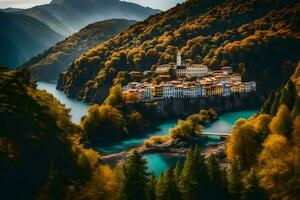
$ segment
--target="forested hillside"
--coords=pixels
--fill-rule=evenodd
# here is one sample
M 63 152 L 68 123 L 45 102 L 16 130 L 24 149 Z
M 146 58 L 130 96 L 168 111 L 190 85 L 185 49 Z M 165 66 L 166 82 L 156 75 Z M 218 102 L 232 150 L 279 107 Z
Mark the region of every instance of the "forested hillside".
M 109 19 L 114 19 L 118 18 L 134 20 L 143 20 L 149 16 L 160 12 L 160 10 L 156 10 L 148 7 L 144 7 L 137 4 L 127 2 L 118 0 L 53 0 L 48 4 L 47 4 L 19 11 L 18 13 L 24 14 L 35 18 L 46 24 L 54 30 L 65 36 L 69 35 L 78 31 L 87 25 L 95 22 L 104 20 Z
M 158 64 L 175 61 L 176 51 L 181 50 L 184 59 L 191 59 L 196 63 L 203 63 L 214 69 L 224 66 L 232 66 L 236 72 L 240 72 L 245 80 L 254 80 L 258 82 L 258 91 L 263 97 L 267 96 L 271 89 L 276 88 L 286 80 L 292 72 L 299 58 L 300 43 L 299 20 L 300 4 L 293 0 L 285 1 L 254 0 L 248 1 L 233 1 L 219 0 L 215 1 L 195 0 L 190 0 L 158 15 L 152 16 L 146 20 L 135 25 L 108 41 L 99 45 L 83 54 L 71 64 L 61 76 L 58 85 L 60 89 L 66 92 L 68 96 L 75 97 L 82 100 L 101 103 L 107 96 L 108 90 L 119 71 L 129 71 L 134 70 L 141 71 L 150 69 Z
M 134 24 L 136 21 L 121 19 L 113 19 L 94 23 L 89 25 L 73 35 L 67 38 L 63 41 L 58 43 L 44 52 L 32 58 L 22 66 L 25 67 L 29 67 L 31 74 L 34 79 L 47 81 L 52 80 L 57 80 L 60 73 L 77 57 L 91 48 L 100 43 L 109 39 L 126 28 L 130 25 Z
M 269 98 L 265 103 L 260 113 L 248 120 L 241 119 L 237 121 L 227 144 L 227 154 L 229 161 L 236 162 L 238 167 L 243 174 L 250 171 L 255 171 L 257 184 L 268 193 L 270 199 L 299 199 L 300 195 L 299 185 L 300 181 L 300 158 L 300 93 L 300 63 L 299 63 L 294 74 L 283 88 L 278 89 L 276 93 L 272 93 Z M 241 194 L 236 187 L 235 189 L 237 194 Z M 241 180 L 235 179 L 236 183 Z
M 63 36 L 57 33 L 50 28 L 46 25 L 39 21 L 34 18 L 25 15 L 15 14 L 0 12 L 0 64 L 6 65 L 11 68 L 17 67 L 24 63 L 26 60 L 52 46 L 58 41 L 63 39 Z

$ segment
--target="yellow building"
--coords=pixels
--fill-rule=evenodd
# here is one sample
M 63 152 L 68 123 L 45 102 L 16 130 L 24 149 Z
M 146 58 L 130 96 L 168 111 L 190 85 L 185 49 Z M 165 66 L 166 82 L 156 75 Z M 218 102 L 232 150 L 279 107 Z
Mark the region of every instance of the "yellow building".
M 159 84 L 161 85 L 157 85 L 153 86 L 152 95 L 154 98 L 162 98 L 163 96 L 163 84 Z

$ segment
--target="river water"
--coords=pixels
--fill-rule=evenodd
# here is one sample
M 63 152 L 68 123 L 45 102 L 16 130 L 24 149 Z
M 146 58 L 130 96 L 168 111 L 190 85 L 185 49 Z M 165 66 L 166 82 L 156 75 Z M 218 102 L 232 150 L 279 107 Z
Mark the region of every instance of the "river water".
M 162 123 L 155 127 L 150 131 L 139 138 L 135 138 L 106 144 L 96 148 L 100 153 L 105 154 L 115 153 L 123 151 L 139 145 L 143 143 L 146 140 L 153 136 L 165 135 L 168 134 L 169 129 L 176 126 L 177 120 L 170 120 Z M 56 90 L 56 84 L 51 83 L 38 82 L 38 89 L 43 89 L 50 93 L 55 97 L 62 103 L 66 105 L 66 107 L 71 109 L 70 113 L 72 118 L 72 121 L 77 124 L 80 123 L 80 119 L 86 114 L 88 109 L 88 105 L 78 101 L 68 98 L 63 92 Z M 256 110 L 242 110 L 244 111 L 231 112 L 221 115 L 216 121 L 205 127 L 204 132 L 223 133 L 229 132 L 237 119 L 244 118 L 249 118 L 258 111 Z M 157 175 L 166 170 L 169 164 L 175 165 L 177 161 L 181 161 L 185 158 L 181 157 L 176 157 L 166 154 L 150 154 L 143 157 L 148 161 L 148 165 L 149 171 L 153 172 Z M 210 136 L 207 141 L 207 144 L 214 144 L 219 142 L 219 137 Z

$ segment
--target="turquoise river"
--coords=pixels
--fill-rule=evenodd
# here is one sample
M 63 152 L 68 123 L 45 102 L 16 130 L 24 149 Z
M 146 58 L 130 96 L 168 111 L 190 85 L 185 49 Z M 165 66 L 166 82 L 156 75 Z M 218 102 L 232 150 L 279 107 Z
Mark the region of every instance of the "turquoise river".
M 103 154 L 107 154 L 120 152 L 142 144 L 144 141 L 153 136 L 165 135 L 168 134 L 168 130 L 176 126 L 177 120 L 170 120 L 164 122 L 160 124 L 152 130 L 145 134 L 143 134 L 143 137 L 130 139 L 126 140 L 107 144 L 96 149 Z M 70 114 L 74 123 L 80 123 L 80 119 L 86 114 L 88 109 L 88 105 L 78 101 L 68 98 L 63 92 L 56 90 L 56 84 L 50 83 L 38 82 L 38 89 L 43 89 L 50 93 L 55 97 L 68 108 L 71 109 Z M 218 133 L 225 132 L 229 132 L 237 119 L 242 118 L 248 118 L 252 116 L 258 110 L 244 110 L 236 112 L 231 112 L 221 115 L 216 121 L 205 127 L 204 132 L 213 132 Z M 177 161 L 181 161 L 185 158 L 181 157 L 176 157 L 166 154 L 150 154 L 143 157 L 148 161 L 148 165 L 149 171 L 153 171 L 157 175 L 166 170 L 169 164 L 176 164 Z M 219 141 L 219 137 L 209 137 L 207 144 L 213 144 Z

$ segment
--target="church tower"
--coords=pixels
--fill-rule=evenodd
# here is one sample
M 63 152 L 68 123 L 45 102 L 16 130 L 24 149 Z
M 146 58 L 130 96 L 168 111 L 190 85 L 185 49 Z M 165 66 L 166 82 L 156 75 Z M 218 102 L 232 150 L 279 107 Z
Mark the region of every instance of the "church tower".
M 177 64 L 175 65 L 180 66 L 182 64 L 181 53 L 182 52 L 178 51 L 177 56 Z

